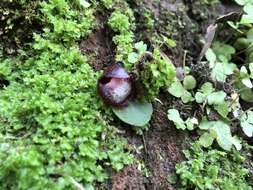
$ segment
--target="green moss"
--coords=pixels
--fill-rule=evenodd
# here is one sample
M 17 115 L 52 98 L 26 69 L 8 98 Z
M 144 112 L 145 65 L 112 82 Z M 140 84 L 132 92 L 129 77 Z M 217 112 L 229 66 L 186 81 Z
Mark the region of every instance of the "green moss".
M 111 9 L 112 8 L 114 4 L 114 0 L 102 0 L 103 5 L 108 9 Z
M 134 36 L 133 31 L 135 28 L 135 20 L 133 15 L 133 11 L 131 10 L 126 2 L 118 2 L 118 4 L 114 6 L 114 10 L 109 19 L 108 22 L 109 25 L 115 33 L 113 40 L 116 46 L 116 55 L 115 60 L 118 61 L 122 61 L 124 62 L 127 69 L 129 70 L 134 66 L 129 62 L 128 61 L 128 55 L 133 52 L 133 48 Z
M 116 32 L 122 33 L 125 34 L 123 33 L 128 33 L 130 29 L 130 25 L 129 18 L 125 15 L 119 11 L 118 10 L 112 13 L 108 23 L 109 23 L 110 27 Z
M 124 150 L 126 142 L 117 138 L 113 131 L 108 128 L 108 123 L 111 116 L 104 108 L 96 92 L 96 83 L 100 73 L 94 73 L 88 62 L 87 58 L 79 52 L 76 42 L 79 38 L 86 36 L 92 31 L 94 20 L 92 7 L 87 9 L 81 9 L 70 1 L 62 0 L 52 0 L 42 3 L 41 8 L 43 16 L 44 33 L 40 35 L 36 34 L 30 51 L 24 52 L 14 59 L 5 59 L 1 65 L 0 72 L 10 84 L 0 91 L 0 182 L 0 189 L 75 189 L 75 181 L 85 187 L 96 181 L 102 182 L 108 177 L 103 168 L 104 164 L 118 170 L 126 164 L 132 163 L 132 156 Z
M 183 190 L 184 189 L 209 190 L 249 190 L 252 188 L 246 183 L 246 178 L 249 173 L 249 171 L 243 167 L 243 165 L 245 158 L 241 156 L 239 152 L 235 151 L 230 153 L 220 151 L 213 149 L 214 150 L 209 149 L 206 151 L 201 148 L 198 144 L 194 144 L 189 150 L 185 151 L 185 155 L 188 160 L 176 165 L 176 172 L 179 176 L 179 182 Z
M 145 98 L 148 100 L 153 100 L 158 94 L 161 88 L 168 88 L 172 83 L 175 77 L 175 69 L 171 61 L 162 57 L 158 49 L 154 49 L 153 56 L 153 61 L 146 63 L 145 67 L 140 77 L 144 86 L 143 93 L 145 94 Z

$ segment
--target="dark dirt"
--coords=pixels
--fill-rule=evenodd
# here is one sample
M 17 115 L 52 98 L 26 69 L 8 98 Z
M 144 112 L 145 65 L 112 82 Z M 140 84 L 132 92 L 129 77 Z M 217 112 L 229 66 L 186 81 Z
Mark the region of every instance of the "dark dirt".
M 161 189 L 174 189 L 167 180 L 168 175 L 175 172 L 175 164 L 184 159 L 182 151 L 187 145 L 187 134 L 182 131 L 176 130 L 176 128 L 168 121 L 167 116 L 167 109 L 172 105 L 168 105 L 161 97 L 160 99 L 164 104 L 158 102 L 154 103 L 154 112 L 151 123 L 151 126 L 147 133 L 144 135 L 146 150 L 146 158 L 145 162 L 147 167 L 151 173 L 150 183 L 147 189 L 158 189 L 158 187 Z
M 98 25 L 96 30 L 90 35 L 88 39 L 85 40 L 80 42 L 80 46 L 79 46 L 82 53 L 89 56 L 89 62 L 95 71 L 103 70 L 108 65 L 112 64 L 114 56 L 113 54 L 113 50 L 112 35 L 113 34 L 111 30 L 104 24 L 106 19 L 106 16 L 99 14 L 101 15 L 96 16 Z
M 139 190 L 145 190 L 145 179 L 142 175 L 141 173 L 136 166 L 132 165 L 134 166 L 127 166 L 121 171 L 113 176 L 112 177 L 111 179 L 112 183 L 112 190 L 121 190 L 125 189 L 132 190 L 138 189 Z
M 38 11 L 39 7 L 39 1 L 36 0 L 32 1 L 26 2 L 26 4 L 22 1 L 11 1 L 1 0 L 0 3 L 0 40 L 0 44 L 3 48 L 4 55 L 13 55 L 17 54 L 17 50 L 25 44 L 31 42 L 33 39 L 33 33 L 40 33 L 42 29 L 40 18 L 39 20 L 40 11 Z
M 175 172 L 175 165 L 184 159 L 182 152 L 189 144 L 188 133 L 178 130 L 168 121 L 166 112 L 171 103 L 163 94 L 158 98 L 163 104 L 159 102 L 154 102 L 154 112 L 149 130 L 145 132 L 142 136 L 138 135 L 128 126 L 124 124 L 119 129 L 125 132 L 123 135 L 128 141 L 131 147 L 136 150 L 134 153 L 136 159 L 140 161 L 145 165 L 141 172 L 138 168 L 139 165 L 137 163 L 131 166 L 124 167 L 125 169 L 111 177 L 110 185 L 108 185 L 108 189 L 119 190 L 146 190 L 161 189 L 172 190 L 176 189 L 167 181 L 167 176 Z M 140 150 L 137 150 L 139 147 L 144 147 Z M 145 177 L 145 171 L 149 172 Z
M 144 164 L 144 168 L 149 172 L 145 175 L 143 171 L 138 168 L 138 164 L 127 166 L 121 171 L 112 176 L 107 189 L 120 190 L 174 190 L 177 188 L 168 182 L 167 177 L 175 172 L 175 164 L 185 159 L 182 152 L 189 144 L 190 140 L 188 132 L 178 130 L 167 120 L 167 110 L 175 104 L 186 118 L 188 114 L 193 114 L 196 110 L 188 109 L 182 105 L 177 105 L 168 94 L 161 93 L 159 100 L 154 102 L 154 113 L 150 123 L 151 125 L 148 131 L 144 132 L 143 136 L 138 135 L 128 126 L 121 124 L 120 129 L 126 132 L 122 135 L 128 140 L 129 144 L 137 149 L 142 146 L 143 149 L 134 151 L 135 157 Z M 207 27 L 220 15 L 236 10 L 234 6 L 221 5 L 208 6 L 198 3 L 201 1 L 187 0 L 169 0 L 153 1 L 147 0 L 141 1 L 138 0 L 129 2 L 131 7 L 135 11 L 138 39 L 152 44 L 152 36 L 163 34 L 177 41 L 177 47 L 172 49 L 163 45 L 161 47 L 162 51 L 170 58 L 176 66 L 182 66 L 185 52 L 187 50 L 185 62 L 187 66 L 193 66 L 197 64 L 196 60 L 201 50 L 203 44 L 200 43 L 200 39 L 203 39 Z M 105 24 L 106 17 L 101 17 L 97 19 L 99 24 L 97 30 L 86 40 L 80 42 L 80 48 L 83 53 L 90 55 L 89 61 L 95 70 L 101 70 L 113 62 L 113 52 L 114 46 L 112 43 L 112 33 Z M 143 8 L 150 10 L 155 19 L 154 29 L 148 30 L 141 26 L 142 20 L 141 12 Z M 201 68 L 196 74 L 202 72 Z M 195 134 L 191 134 L 192 139 Z

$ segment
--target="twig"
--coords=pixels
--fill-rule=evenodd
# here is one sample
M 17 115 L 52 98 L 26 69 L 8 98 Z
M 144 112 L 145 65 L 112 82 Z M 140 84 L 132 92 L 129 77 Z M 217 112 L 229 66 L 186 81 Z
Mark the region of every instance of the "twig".
M 142 137 L 144 148 L 145 154 L 147 154 L 147 149 L 144 135 L 142 133 Z

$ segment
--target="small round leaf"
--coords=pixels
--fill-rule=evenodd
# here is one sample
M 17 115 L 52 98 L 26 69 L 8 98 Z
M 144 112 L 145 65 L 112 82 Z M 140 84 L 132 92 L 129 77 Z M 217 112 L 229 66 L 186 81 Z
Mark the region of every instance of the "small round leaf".
M 183 84 L 185 88 L 185 89 L 190 90 L 194 89 L 196 86 L 196 80 L 193 76 L 189 75 L 185 77 L 183 83 Z

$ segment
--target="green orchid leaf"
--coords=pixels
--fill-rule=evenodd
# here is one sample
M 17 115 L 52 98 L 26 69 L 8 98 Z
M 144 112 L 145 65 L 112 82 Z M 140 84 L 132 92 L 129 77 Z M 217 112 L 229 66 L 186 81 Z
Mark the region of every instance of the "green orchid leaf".
M 113 107 L 113 112 L 114 112 L 116 116 L 124 122 L 131 125 L 136 126 L 143 126 L 147 124 L 150 121 L 151 117 L 153 111 L 152 104 L 148 102 L 140 102 L 136 101 L 134 102 L 130 102 L 128 106 L 120 109 L 114 108 Z

